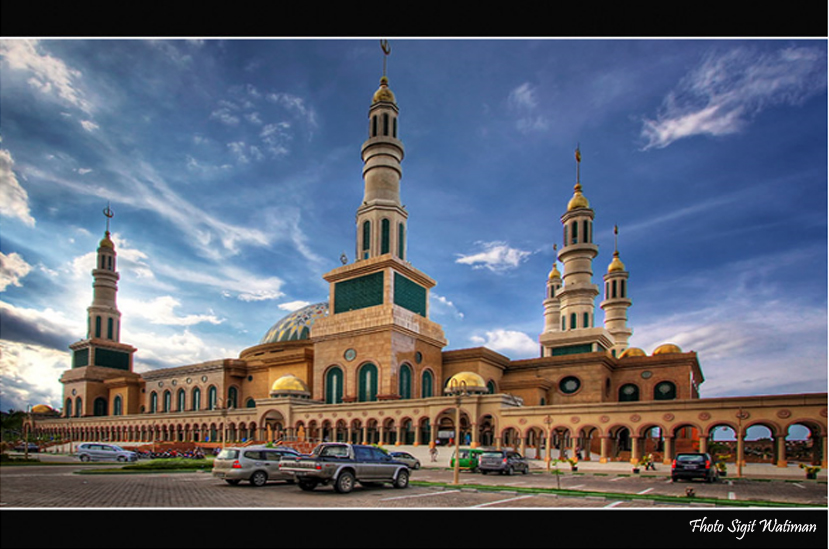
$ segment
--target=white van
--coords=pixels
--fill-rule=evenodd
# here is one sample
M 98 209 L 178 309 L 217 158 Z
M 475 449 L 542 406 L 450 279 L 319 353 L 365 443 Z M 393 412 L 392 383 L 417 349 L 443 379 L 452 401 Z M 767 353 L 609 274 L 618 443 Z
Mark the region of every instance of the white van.
M 137 453 L 125 450 L 116 445 L 105 443 L 81 443 L 78 447 L 75 455 L 83 462 L 93 461 L 116 461 L 123 462 L 128 461 L 132 462 L 137 460 Z

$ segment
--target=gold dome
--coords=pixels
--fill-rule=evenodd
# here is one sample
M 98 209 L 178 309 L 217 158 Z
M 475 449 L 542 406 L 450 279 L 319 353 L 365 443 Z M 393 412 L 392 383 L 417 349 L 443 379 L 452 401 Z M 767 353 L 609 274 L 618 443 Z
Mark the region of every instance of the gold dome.
M 549 279 L 560 278 L 561 278 L 561 275 L 557 268 L 557 267 L 554 263 L 553 267 L 548 276 Z
M 380 82 L 380 87 L 375 93 L 373 97 L 372 103 L 376 103 L 382 101 L 394 103 L 396 102 L 395 97 L 393 93 L 388 87 L 388 79 L 386 76 L 382 76 Z
M 629 347 L 622 352 L 619 356 L 619 358 L 631 357 L 636 356 L 646 356 L 646 353 L 640 348 L 633 347 Z
M 617 250 L 614 254 L 613 259 L 609 265 L 608 269 L 608 273 L 615 272 L 621 272 L 625 271 L 625 267 L 619 258 L 619 254 Z
M 463 371 L 452 376 L 448 381 L 445 387 L 445 393 L 451 393 L 457 389 L 464 389 L 469 392 L 487 392 L 486 384 L 483 378 L 476 373 L 468 371 Z
M 42 404 L 39 404 L 32 407 L 31 412 L 36 413 L 49 413 L 53 411 L 53 410 L 50 406 Z
M 109 231 L 106 231 L 105 236 L 100 242 L 99 246 L 102 247 L 114 248 L 114 245 L 111 239 L 110 240 L 110 235 Z
M 667 343 L 657 347 L 653 352 L 652 355 L 668 354 L 675 353 L 682 353 L 681 348 L 674 344 Z
M 574 195 L 571 199 L 568 204 L 567 210 L 571 211 L 575 209 L 585 208 L 589 208 L 589 203 L 586 197 L 583 195 L 581 190 L 582 188 L 580 183 L 577 183 L 574 188 Z
M 292 374 L 287 374 L 277 379 L 273 384 L 271 389 L 271 393 L 288 391 L 293 392 L 299 392 L 308 393 L 309 391 L 307 386 L 303 381 Z

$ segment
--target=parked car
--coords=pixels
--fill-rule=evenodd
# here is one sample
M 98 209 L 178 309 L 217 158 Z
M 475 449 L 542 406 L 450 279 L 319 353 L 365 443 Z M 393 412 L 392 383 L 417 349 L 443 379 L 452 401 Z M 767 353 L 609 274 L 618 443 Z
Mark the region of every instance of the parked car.
M 718 471 L 712 458 L 708 453 L 678 453 L 672 463 L 671 478 L 674 483 L 680 479 L 686 479 L 691 480 L 695 478 L 699 478 L 704 480 L 708 483 L 717 481 L 719 477 Z
M 26 452 L 26 443 L 21 442 L 14 446 L 14 451 L 21 452 Z M 28 445 L 28 452 L 35 453 L 39 452 L 39 446 L 35 443 L 30 442 Z
M 461 448 L 458 453 L 460 454 L 458 465 L 460 469 L 467 469 L 476 472 L 478 471 L 480 456 L 489 449 L 476 448 L 468 449 Z M 455 462 L 455 455 L 453 451 L 453 455 L 450 459 L 450 467 L 454 468 Z
M 300 456 L 299 452 L 289 447 L 229 447 L 221 450 L 214 460 L 213 464 L 212 475 L 232 485 L 237 485 L 243 480 L 249 481 L 251 485 L 258 487 L 265 485 L 268 481 L 281 480 L 293 482 L 294 478 L 292 474 L 279 471 L 279 463 L 285 456 Z
M 404 463 L 411 469 L 416 470 L 420 468 L 421 464 L 419 460 L 408 452 L 394 451 L 396 452 L 390 452 L 390 455 L 397 461 Z
M 529 462 L 520 453 L 510 450 L 490 450 L 482 453 L 479 461 L 478 468 L 482 474 L 486 474 L 490 472 L 498 472 L 502 474 L 511 475 L 515 472 L 519 471 L 524 474 L 529 473 Z
M 131 462 L 137 460 L 137 453 L 132 451 L 128 451 L 116 445 L 104 443 L 83 443 L 78 446 L 75 454 L 82 462 L 95 461 L 108 461 Z
M 394 488 L 403 489 L 408 487 L 410 471 L 409 467 L 378 448 L 371 446 L 340 443 L 322 443 L 315 448 L 311 455 L 285 459 L 280 465 L 280 469 L 295 475 L 299 487 L 305 491 L 310 491 L 321 485 L 333 484 L 335 491 L 342 494 L 351 492 L 357 482 L 366 487 L 390 482 Z

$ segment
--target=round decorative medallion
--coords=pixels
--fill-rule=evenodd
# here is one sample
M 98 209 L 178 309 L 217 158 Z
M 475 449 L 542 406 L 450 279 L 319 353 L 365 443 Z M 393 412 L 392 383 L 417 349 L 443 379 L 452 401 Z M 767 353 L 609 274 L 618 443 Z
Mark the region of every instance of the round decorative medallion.
M 827 417 L 827 409 L 825 408 L 820 411 L 820 415 L 823 417 Z
M 602 423 L 606 423 L 610 421 L 610 417 L 606 415 L 603 415 L 599 418 Z
M 207 382 L 208 378 L 208 376 L 204 375 L 201 377 L 201 381 L 203 382 Z
M 638 422 L 642 419 L 641 418 L 638 414 L 635 414 L 630 416 L 630 420 L 633 422 Z
M 401 415 L 402 411 L 401 413 L 401 409 L 400 411 L 399 409 L 395 411 L 396 415 Z
M 384 411 L 382 410 L 381 409 L 378 413 L 378 415 L 382 416 L 384 415 Z
M 306 419 L 309 419 L 310 418 L 310 414 L 306 413 L 305 416 Z
M 734 415 L 738 418 L 741 419 L 747 419 L 751 416 L 750 415 L 748 412 L 744 411 L 741 411 Z
M 319 418 L 323 418 L 323 413 L 319 413 L 318 416 Z
M 188 377 L 189 378 L 185 378 L 187 379 L 185 380 L 187 384 L 191 384 L 192 382 L 192 378 Z
M 574 416 L 570 418 L 571 423 L 576 424 L 578 424 L 580 421 L 580 417 L 578 416 Z
M 663 420 L 668 422 L 673 421 L 675 417 L 674 414 L 670 413 L 667 413 L 663 415 Z
M 652 372 L 650 371 L 644 371 L 641 373 L 641 377 L 644 379 L 648 379 L 652 376 Z
M 368 412 L 367 411 L 363 411 L 362 414 L 364 417 L 368 415 Z
M 158 383 L 158 387 L 163 387 L 164 383 L 163 381 L 159 381 Z
M 423 357 L 421 352 L 417 351 L 415 354 L 415 359 L 416 363 L 420 364 L 422 361 Z
M 72 389 L 72 393 L 73 397 L 75 395 L 77 395 L 77 391 L 76 389 Z
M 788 418 L 791 416 L 791 412 L 787 409 L 782 409 L 777 412 L 777 417 L 784 419 Z
M 418 409 L 414 409 L 413 412 L 415 414 L 419 414 L 420 412 L 420 410 Z
M 711 414 L 707 412 L 703 412 L 698 415 L 698 416 L 700 420 L 705 421 L 709 420 L 711 418 Z
M 527 419 L 525 418 L 521 418 L 519 421 L 520 425 L 521 423 L 522 425 L 527 423 Z
M 345 360 L 349 361 L 353 361 L 356 357 L 357 355 L 356 351 L 352 348 L 348 348 L 344 353 L 344 356 Z
M 351 417 L 352 416 L 352 412 L 347 412 L 346 415 L 347 417 Z
M 176 386 L 177 384 L 177 380 L 172 380 L 171 384 L 173 385 L 171 386 Z

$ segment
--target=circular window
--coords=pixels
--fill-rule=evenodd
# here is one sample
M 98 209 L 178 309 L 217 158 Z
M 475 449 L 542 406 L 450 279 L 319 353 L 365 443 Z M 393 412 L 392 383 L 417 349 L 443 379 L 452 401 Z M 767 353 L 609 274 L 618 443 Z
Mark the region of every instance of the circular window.
M 206 382 L 208 379 L 209 378 L 205 375 L 204 374 L 201 378 L 202 383 L 203 382 Z
M 187 379 L 186 377 L 186 382 L 187 384 L 191 384 L 192 382 L 192 378 L 188 377 Z
M 357 355 L 356 351 L 354 349 L 350 348 L 345 351 L 344 356 L 344 357 L 347 361 L 351 361 L 355 359 Z
M 72 389 L 72 393 L 73 397 L 75 395 L 77 395 L 77 391 L 76 389 Z
M 579 390 L 580 386 L 580 380 L 572 375 L 561 380 L 559 384 L 559 388 L 563 393 L 568 394 L 572 394 Z
M 159 381 L 158 383 L 158 387 L 163 387 L 164 383 L 163 381 Z
M 177 380 L 172 380 L 171 384 L 173 385 L 171 386 L 176 386 L 177 384 Z
M 418 351 L 418 352 L 415 353 L 415 359 L 416 363 L 420 364 L 422 361 L 423 357 L 422 353 Z
M 652 372 L 650 371 L 644 371 L 640 374 L 643 379 L 647 379 L 651 377 L 652 376 Z
M 253 376 L 251 375 L 249 375 L 247 379 L 250 383 L 253 379 Z

